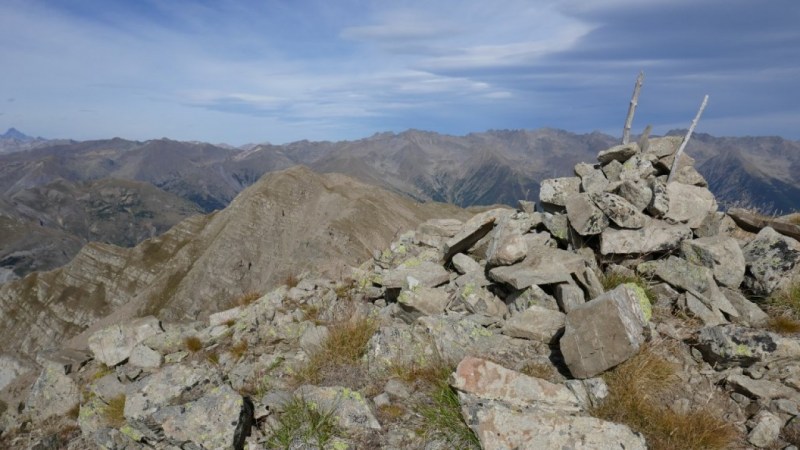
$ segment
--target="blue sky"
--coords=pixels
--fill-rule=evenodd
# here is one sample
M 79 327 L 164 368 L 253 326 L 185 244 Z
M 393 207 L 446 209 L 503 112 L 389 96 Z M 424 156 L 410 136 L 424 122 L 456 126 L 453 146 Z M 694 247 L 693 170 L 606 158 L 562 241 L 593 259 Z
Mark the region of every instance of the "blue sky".
M 1 0 L 0 5 L 0 130 L 13 126 L 29 134 L 80 139 L 119 137 L 142 140 L 161 137 L 231 143 L 356 139 L 382 131 L 402 131 L 411 127 L 456 135 L 492 129 L 555 127 L 577 132 L 601 131 L 620 136 L 636 74 L 644 69 L 646 78 L 633 132 L 653 123 L 655 133 L 687 127 L 706 92 L 711 100 L 697 131 L 720 135 L 777 135 L 800 140 L 800 3 L 796 0 L 457 0 L 307 0 L 227 1 Z

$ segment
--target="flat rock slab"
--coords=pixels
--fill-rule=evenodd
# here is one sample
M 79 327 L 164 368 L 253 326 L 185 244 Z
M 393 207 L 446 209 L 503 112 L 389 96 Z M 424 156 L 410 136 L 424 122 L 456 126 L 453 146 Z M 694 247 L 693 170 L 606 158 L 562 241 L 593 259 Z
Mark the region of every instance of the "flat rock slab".
M 433 315 L 442 314 L 449 301 L 449 294 L 443 290 L 419 286 L 413 289 L 403 289 L 398 297 L 398 304 L 404 313 L 403 318 L 409 323 L 413 322 L 417 318 L 424 315 Z
M 576 308 L 567 314 L 564 333 L 560 341 L 560 348 L 570 372 L 577 378 L 591 378 L 625 361 L 637 353 L 644 340 L 644 326 L 649 318 L 650 304 L 643 290 L 631 284 L 624 284 Z
M 89 348 L 97 360 L 112 367 L 126 360 L 130 355 L 135 346 L 146 339 L 163 332 L 160 325 L 160 321 L 154 317 L 147 317 L 136 319 L 128 323 L 113 325 L 96 332 L 89 337 L 88 344 Z
M 310 403 L 317 405 L 318 410 L 332 413 L 337 422 L 338 426 L 350 431 L 379 430 L 381 427 L 371 410 L 366 400 L 359 392 L 343 387 L 321 387 L 306 385 L 295 390 L 295 395 Z
M 618 226 L 622 228 L 637 229 L 644 227 L 649 219 L 636 207 L 622 197 L 614 194 L 605 192 L 601 193 L 592 194 L 591 199 L 600 210 L 613 222 Z
M 745 261 L 743 253 L 737 241 L 733 238 L 725 236 L 716 236 L 683 241 L 681 248 L 683 255 L 689 262 L 709 268 L 713 271 L 714 278 L 722 285 L 736 289 L 743 282 L 745 271 Z
M 387 289 L 401 288 L 406 289 L 412 289 L 418 286 L 427 287 L 435 287 L 448 282 L 450 277 L 450 273 L 439 264 L 428 261 L 420 262 L 384 272 L 380 283 Z
M 636 230 L 616 229 L 608 228 L 601 234 L 601 251 L 602 255 L 619 254 L 643 254 L 673 250 L 678 248 L 683 240 L 692 238 L 692 231 L 688 226 L 681 224 L 671 225 L 662 221 L 652 220 L 642 228 Z
M 571 196 L 566 201 L 566 209 L 570 224 L 576 232 L 582 236 L 587 236 L 600 234 L 609 224 L 608 218 L 599 207 L 598 208 L 587 193 L 583 193 Z
M 697 334 L 694 345 L 702 353 L 705 360 L 714 367 L 720 370 L 737 366 L 746 367 L 759 362 L 763 363 L 783 358 L 800 358 L 800 342 L 794 339 L 783 338 L 779 335 L 764 330 L 752 329 L 734 325 L 721 325 L 717 326 L 702 328 Z
M 568 282 L 572 279 L 570 274 L 583 271 L 585 263 L 581 255 L 562 250 L 546 247 L 542 247 L 534 251 L 531 251 L 526 259 L 521 263 L 511 266 L 498 267 L 490 270 L 489 277 L 495 281 L 505 283 L 518 290 L 524 289 L 533 285 L 539 285 Z
M 623 163 L 636 154 L 641 153 L 637 143 L 630 143 L 632 144 L 618 145 L 598 153 L 597 158 L 600 163 L 604 165 L 609 163 L 612 161 L 618 161 Z
M 463 229 L 451 238 L 446 241 L 443 248 L 444 255 L 443 256 L 444 261 L 447 262 L 456 254 L 465 252 L 468 250 L 492 230 L 496 221 L 496 217 L 489 215 L 479 215 L 470 220 L 464 225 Z
M 26 401 L 26 411 L 35 422 L 40 422 L 51 417 L 64 415 L 80 403 L 80 392 L 77 384 L 58 367 L 54 366 L 46 366 L 42 371 L 32 386 Z

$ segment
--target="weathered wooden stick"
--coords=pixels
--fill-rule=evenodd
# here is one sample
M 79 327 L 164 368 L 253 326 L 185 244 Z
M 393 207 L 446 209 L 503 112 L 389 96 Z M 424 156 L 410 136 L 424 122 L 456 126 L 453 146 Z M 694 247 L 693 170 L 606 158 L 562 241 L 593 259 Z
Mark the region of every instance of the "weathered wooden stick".
M 692 122 L 688 131 L 675 155 L 673 163 L 667 181 L 668 184 L 672 179 L 676 171 L 680 157 L 684 150 L 708 102 L 709 97 L 706 93 L 696 116 Z
M 641 70 L 638 76 L 636 82 L 632 98 L 630 102 L 629 108 L 624 126 L 622 142 L 623 145 L 628 144 L 630 139 L 630 132 L 636 107 L 638 106 L 638 99 L 643 82 L 644 76 L 644 72 Z

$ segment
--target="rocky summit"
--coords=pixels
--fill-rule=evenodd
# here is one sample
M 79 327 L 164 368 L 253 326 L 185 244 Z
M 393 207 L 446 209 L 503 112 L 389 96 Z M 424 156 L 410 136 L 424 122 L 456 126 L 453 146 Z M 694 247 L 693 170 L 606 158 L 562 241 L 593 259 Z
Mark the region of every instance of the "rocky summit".
M 234 222 L 235 211 L 256 194 L 245 194 L 215 216 L 186 221 L 159 241 L 135 251 L 153 254 L 152 265 L 132 273 L 125 253 L 103 258 L 115 262 L 107 277 L 125 276 L 132 294 L 109 303 L 108 310 L 123 308 L 162 275 L 164 300 L 153 313 L 108 316 L 62 347 L 36 353 L 34 342 L 58 343 L 70 328 L 40 338 L 66 308 L 53 299 L 53 275 L 28 276 L 13 287 L 49 307 L 45 310 L 19 310 L 29 335 L 6 323 L 2 330 L 15 330 L 13 344 L 34 353 L 35 364 L 5 355 L 0 365 L 6 385 L 2 399 L 2 442 L 7 448 L 206 449 L 478 449 L 649 449 L 796 448 L 800 443 L 800 328 L 796 307 L 800 302 L 800 242 L 767 226 L 754 234 L 740 229 L 728 215 L 717 211 L 717 202 L 687 157 L 679 161 L 672 182 L 667 180 L 680 139 L 660 138 L 601 151 L 596 164 L 578 164 L 575 176 L 543 181 L 537 208 L 525 200 L 518 211 L 500 207 L 469 216 L 429 218 L 414 229 L 395 235 L 391 244 L 365 262 L 326 276 L 314 271 L 286 278 L 278 289 L 242 296 L 231 305 L 218 301 L 215 283 L 241 284 L 247 292 L 271 258 L 245 257 L 226 248 L 262 230 Z M 226 236 L 204 254 L 193 243 L 174 244 L 175 235 Z M 61 283 L 81 290 L 80 277 L 66 268 Z M 82 263 L 87 266 L 103 249 L 88 249 Z M 315 202 L 316 218 L 337 212 Z M 316 201 L 307 191 L 291 192 L 305 203 Z M 257 222 L 260 210 L 249 208 L 249 223 Z M 1 297 L 7 305 L 15 300 L 6 287 Z M 74 309 L 72 326 L 87 320 Z M 300 215 L 292 225 L 302 227 L 310 219 Z M 275 205 L 263 199 L 261 209 L 275 211 Z M 392 221 L 390 214 L 363 219 Z M 182 260 L 179 271 L 164 268 Z M 168 283 L 179 272 L 179 284 Z

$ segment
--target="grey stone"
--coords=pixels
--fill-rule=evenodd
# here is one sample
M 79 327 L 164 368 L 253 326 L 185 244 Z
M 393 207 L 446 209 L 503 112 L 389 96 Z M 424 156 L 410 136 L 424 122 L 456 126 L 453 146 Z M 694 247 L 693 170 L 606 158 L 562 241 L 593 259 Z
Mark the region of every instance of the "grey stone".
M 320 325 L 315 325 L 307 328 L 303 333 L 299 340 L 300 347 L 306 354 L 310 355 L 319 352 L 323 347 L 330 335 L 330 333 L 327 327 Z
M 649 219 L 635 207 L 621 196 L 606 192 L 606 193 L 591 194 L 591 199 L 604 214 L 613 222 L 620 227 L 624 228 L 637 229 L 644 227 Z
M 165 437 L 176 445 L 185 445 L 191 442 L 204 449 L 243 449 L 245 437 L 250 434 L 253 417 L 252 404 L 228 386 L 222 385 L 195 401 L 186 403 L 174 414 L 169 415 L 161 425 L 164 432 Z
M 90 392 L 107 404 L 113 398 L 126 394 L 126 387 L 120 382 L 115 373 L 109 373 L 91 383 L 89 387 Z
M 428 361 L 434 358 L 437 351 L 432 341 L 423 329 L 400 323 L 394 323 L 390 325 L 380 327 L 369 340 L 364 358 L 370 374 L 377 376 L 385 375 L 390 368 L 395 366 L 402 367 L 417 364 L 421 361 Z
M 546 213 L 543 218 L 543 223 L 553 238 L 563 242 L 568 240 L 570 230 L 568 218 L 566 214 L 554 214 Z
M 658 218 L 663 218 L 669 213 L 670 201 L 666 183 L 659 179 L 653 179 L 650 185 L 652 193 L 652 198 L 650 203 L 647 208 L 647 212 L 652 216 Z
M 722 326 L 706 327 L 701 329 L 694 340 L 696 348 L 700 351 L 707 362 L 719 370 L 738 366 L 747 367 L 759 362 L 765 363 L 783 358 L 797 358 L 800 354 L 800 343 L 795 340 L 783 338 L 776 334 L 767 331 L 747 328 L 734 325 L 720 325 Z
M 725 288 L 721 291 L 737 311 L 740 315 L 733 320 L 744 325 L 756 327 L 764 325 L 769 320 L 769 316 L 757 305 L 746 298 L 738 291 Z
M 721 235 L 729 236 L 738 228 L 732 218 L 725 213 L 721 212 L 715 212 L 715 213 L 708 215 L 694 232 L 697 237 L 709 237 Z
M 150 369 L 159 368 L 163 363 L 163 356 L 158 352 L 142 344 L 137 344 L 131 352 L 128 363 L 133 366 Z
M 677 170 L 673 178 L 675 182 L 702 187 L 707 187 L 708 184 L 704 177 L 691 165 L 686 165 L 688 166 L 681 167 Z
M 645 254 L 677 249 L 682 241 L 692 237 L 692 231 L 688 226 L 680 224 L 672 225 L 656 220 L 651 220 L 643 228 L 635 230 L 621 230 L 609 228 L 604 231 L 601 236 L 601 251 L 602 255 L 617 254 Z
M 666 137 L 650 138 L 648 141 L 648 147 L 646 153 L 655 155 L 656 157 L 661 158 L 672 155 L 674 155 L 682 142 L 683 138 L 682 136 L 664 136 Z
M 58 349 L 45 350 L 37 353 L 36 360 L 42 367 L 49 366 L 57 367 L 59 370 L 63 370 L 64 374 L 69 374 L 78 370 L 87 364 L 92 358 L 91 353 L 86 351 L 68 348 L 60 348 Z M 20 364 L 5 356 L 0 356 L 0 367 L 4 367 L 8 363 L 12 368 Z M 21 373 L 24 370 L 16 370 Z
M 518 290 L 524 289 L 530 286 L 568 282 L 572 280 L 570 274 L 583 270 L 584 264 L 583 259 L 580 255 L 562 250 L 543 247 L 534 252 L 530 252 L 528 256 L 522 263 L 511 266 L 498 267 L 490 270 L 489 277 L 495 281 L 505 283 Z
M 64 415 L 79 404 L 80 398 L 80 392 L 77 384 L 58 367 L 51 365 L 43 368 L 39 376 L 31 387 L 26 403 L 26 410 L 34 422 L 41 422 L 51 417 Z
M 602 167 L 602 170 L 609 182 L 616 182 L 620 181 L 620 175 L 623 169 L 623 166 L 621 162 L 616 160 L 613 160 L 607 164 Z
M 561 310 L 565 313 L 568 313 L 577 307 L 585 303 L 586 300 L 582 289 L 576 285 L 568 283 L 555 285 L 555 297 Z
M 527 251 L 527 246 L 526 242 L 523 238 L 522 233 L 509 217 L 501 219 L 494 228 L 488 235 L 489 243 L 486 257 L 487 265 L 492 266 L 500 266 L 513 264 L 525 258 Z
M 419 286 L 412 289 L 403 289 L 398 297 L 398 304 L 404 312 L 402 316 L 406 322 L 411 323 L 419 317 L 425 315 L 434 315 L 443 313 L 449 301 L 449 296 L 444 290 Z
M 449 273 L 441 265 L 427 261 L 410 263 L 405 266 L 401 265 L 397 269 L 385 271 L 381 278 L 381 282 L 384 287 L 388 289 L 398 288 L 407 289 L 413 289 L 418 286 L 425 287 L 435 287 L 448 282 L 450 277 Z
M 600 163 L 604 165 L 614 161 L 624 162 L 641 151 L 637 143 L 630 143 L 632 144 L 618 145 L 598 153 L 597 158 Z
M 531 214 L 536 212 L 535 203 L 536 202 L 525 200 L 518 200 L 518 209 L 521 211 Z
M 567 177 L 561 178 L 546 179 L 541 182 L 540 189 L 540 193 L 539 197 L 541 202 L 559 206 L 564 206 L 567 199 L 571 196 L 579 193 L 581 181 L 579 177 Z
M 667 194 L 669 201 L 669 208 L 665 216 L 666 219 L 676 222 L 687 223 L 690 228 L 694 229 L 700 227 L 703 222 L 709 214 L 716 212 L 717 204 L 713 194 L 707 188 L 695 186 L 674 182 L 667 183 Z
M 382 429 L 364 398 L 359 392 L 343 387 L 321 387 L 306 385 L 295 390 L 295 395 L 316 405 L 319 411 L 330 411 L 339 426 L 351 432 Z
M 471 219 L 463 226 L 462 230 L 451 238 L 447 240 L 443 246 L 443 258 L 446 263 L 456 254 L 465 252 L 488 234 L 492 230 L 497 219 L 495 216 L 488 214 L 479 214 Z
M 453 300 L 449 309 L 454 310 L 458 310 L 462 309 L 468 313 L 479 314 L 490 317 L 501 319 L 508 314 L 508 308 L 505 303 L 489 291 L 476 284 L 466 284 L 458 289 L 455 293 Z
M 655 175 L 657 171 L 653 164 L 654 158 L 650 155 L 636 154 L 623 163 L 622 171 L 620 174 L 620 181 L 642 179 L 646 179 Z
M 514 291 L 504 299 L 512 315 L 519 312 L 527 310 L 529 307 L 534 305 L 555 311 L 559 311 L 559 307 L 556 299 L 542 290 L 541 288 L 535 285 L 532 285 L 527 288 Z
M 575 378 L 591 378 L 623 362 L 637 353 L 644 340 L 644 327 L 649 319 L 650 311 L 649 301 L 642 290 L 631 284 L 624 284 L 574 309 L 567 314 L 564 333 L 560 341 L 560 347 L 566 364 Z
M 558 244 L 552 237 L 549 232 L 533 232 L 522 235 L 526 241 L 528 249 L 534 249 L 542 247 L 546 247 L 557 248 Z
M 591 193 L 596 192 L 601 192 L 608 186 L 609 182 L 602 170 L 586 163 L 580 163 L 575 166 L 575 174 L 581 178 L 581 185 L 583 192 Z
M 769 227 L 765 227 L 758 233 L 756 237 L 742 248 L 743 253 L 750 276 L 745 278 L 745 285 L 758 295 L 767 296 L 778 290 L 784 289 L 800 280 L 800 242 L 778 233 Z
M 162 332 L 160 322 L 154 317 L 147 317 L 136 319 L 128 323 L 113 325 L 96 332 L 89 337 L 88 345 L 97 360 L 109 366 L 114 366 L 126 360 L 135 346 L 146 339 Z
M 236 321 L 242 313 L 242 307 L 238 306 L 233 308 L 215 313 L 209 315 L 209 326 L 212 327 L 225 324 L 232 321 Z
M 566 209 L 569 222 L 575 231 L 582 236 L 586 236 L 599 234 L 607 227 L 609 223 L 608 219 L 601 209 L 596 206 L 587 193 L 583 193 L 569 196 L 566 201 Z
M 779 437 L 781 429 L 785 422 L 777 416 L 767 411 L 760 411 L 754 418 L 756 425 L 750 432 L 747 438 L 750 443 L 759 448 L 765 448 L 771 446 Z
M 705 326 L 713 326 L 728 323 L 724 316 L 716 306 L 700 299 L 700 297 L 688 291 L 685 295 L 686 309 L 691 315 L 701 320 Z
M 720 284 L 735 289 L 743 282 L 745 270 L 745 260 L 741 249 L 737 241 L 731 237 L 717 236 L 683 241 L 681 249 L 685 259 L 692 263 L 712 269 L 714 277 Z
M 512 337 L 536 340 L 545 343 L 553 343 L 557 338 L 564 327 L 565 317 L 563 313 L 534 305 L 525 310 L 514 315 L 504 322 L 502 329 L 502 333 Z
M 651 188 L 645 180 L 637 179 L 632 180 L 625 180 L 618 186 L 617 191 L 618 195 L 625 199 L 639 211 L 644 211 L 652 201 L 653 193 Z
M 453 266 L 459 274 L 464 274 L 474 272 L 479 272 L 483 270 L 479 263 L 474 260 L 470 257 L 462 253 L 460 253 L 453 256 L 452 261 Z
M 583 272 L 578 272 L 574 274 L 574 276 L 579 285 L 585 290 L 588 295 L 588 299 L 593 299 L 603 294 L 605 290 L 602 283 L 592 267 L 588 265 Z
M 800 393 L 793 389 L 779 382 L 763 379 L 756 380 L 745 375 L 737 374 L 729 374 L 726 380 L 727 384 L 734 390 L 756 400 L 788 399 L 796 401 L 800 400 Z

